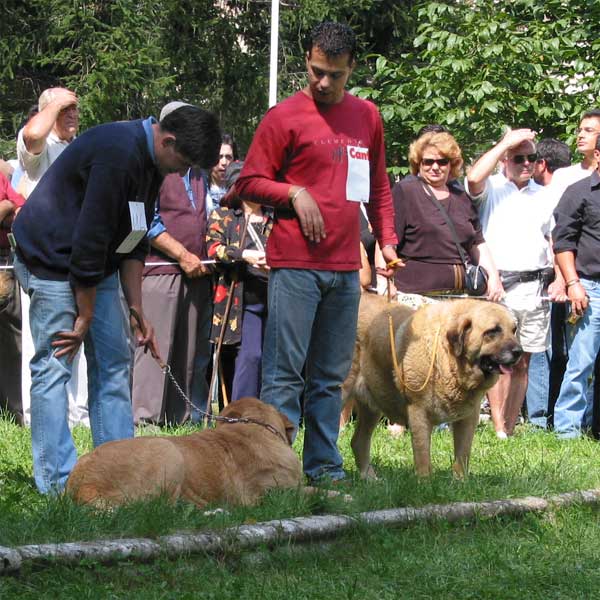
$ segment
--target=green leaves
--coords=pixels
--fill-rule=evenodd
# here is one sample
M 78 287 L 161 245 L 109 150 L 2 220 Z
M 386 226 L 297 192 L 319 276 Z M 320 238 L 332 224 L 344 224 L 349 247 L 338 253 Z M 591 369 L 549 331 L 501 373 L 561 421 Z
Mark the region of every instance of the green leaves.
M 570 139 L 580 113 L 600 100 L 600 78 L 598 74 L 600 2 L 579 0 L 517 0 L 499 3 L 495 0 L 335 0 L 305 0 L 280 5 L 278 98 L 282 99 L 305 85 L 303 38 L 308 29 L 323 18 L 348 22 L 357 33 L 361 50 L 351 82 L 359 96 L 374 100 L 381 110 L 385 123 L 390 162 L 404 168 L 406 151 L 415 132 L 426 123 L 439 122 L 452 128 L 468 157 L 486 149 L 506 125 L 528 125 L 547 135 Z M 73 88 L 81 98 L 82 129 L 109 120 L 135 118 L 157 113 L 164 102 L 175 98 L 197 103 L 218 113 L 224 129 L 234 133 L 243 149 L 248 146 L 257 123 L 267 108 L 270 3 L 241 0 L 118 0 L 92 3 L 67 0 L 4 0 L 0 28 L 0 134 L 14 149 L 14 136 L 21 119 L 43 88 L 59 84 Z
M 458 0 L 453 2 L 422 2 L 417 9 L 419 23 L 410 52 L 377 60 L 374 81 L 370 88 L 381 91 L 376 101 L 385 116 L 388 144 L 394 155 L 401 148 L 401 165 L 405 163 L 408 146 L 415 132 L 426 123 L 440 123 L 450 127 L 462 146 L 467 159 L 488 148 L 490 143 L 500 136 L 505 126 L 529 126 L 540 132 L 541 137 L 552 136 L 567 140 L 581 112 L 600 101 L 600 93 L 597 60 L 600 50 L 597 33 L 600 4 L 575 0 L 565 3 L 560 0 L 517 0 L 499 5 L 495 0 Z

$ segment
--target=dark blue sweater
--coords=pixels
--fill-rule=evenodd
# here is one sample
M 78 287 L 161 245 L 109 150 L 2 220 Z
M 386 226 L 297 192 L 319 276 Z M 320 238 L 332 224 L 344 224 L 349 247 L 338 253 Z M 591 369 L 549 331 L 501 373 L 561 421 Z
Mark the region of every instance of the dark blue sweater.
M 15 221 L 13 228 L 18 247 L 18 254 L 33 274 L 42 279 L 69 280 L 74 286 L 95 286 L 104 278 L 117 270 L 122 259 L 133 258 L 143 261 L 148 251 L 148 243 L 145 237 L 130 254 L 117 254 L 116 249 L 131 231 L 129 201 L 144 202 L 147 225 L 152 221 L 155 203 L 162 178 L 150 155 L 142 120 L 104 124 L 90 129 L 74 140 L 50 167 L 31 194 Z

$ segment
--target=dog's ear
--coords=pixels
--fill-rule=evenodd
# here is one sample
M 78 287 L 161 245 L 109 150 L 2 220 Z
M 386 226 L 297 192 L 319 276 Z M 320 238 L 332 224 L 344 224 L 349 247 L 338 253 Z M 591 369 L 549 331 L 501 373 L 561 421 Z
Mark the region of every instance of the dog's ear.
M 290 446 L 291 446 L 294 440 L 294 434 L 296 429 L 290 420 L 286 416 L 282 414 L 281 416 L 282 420 L 285 430 L 286 437 Z
M 463 354 L 465 345 L 465 338 L 472 326 L 472 321 L 470 317 L 463 316 L 450 326 L 447 332 L 447 339 L 453 354 L 457 357 L 461 356 Z

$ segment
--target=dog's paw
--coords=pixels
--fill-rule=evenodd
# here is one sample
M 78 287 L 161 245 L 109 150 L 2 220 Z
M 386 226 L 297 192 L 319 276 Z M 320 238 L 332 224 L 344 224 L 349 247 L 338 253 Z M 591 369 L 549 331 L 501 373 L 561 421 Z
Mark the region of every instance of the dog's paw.
M 361 477 L 363 480 L 372 481 L 376 481 L 379 479 L 372 465 L 370 463 L 367 468 L 364 472 L 361 473 Z
M 453 475 L 454 479 L 462 481 L 462 480 L 466 479 L 467 475 L 466 470 L 463 466 L 463 465 L 457 462 L 455 462 L 452 467 Z

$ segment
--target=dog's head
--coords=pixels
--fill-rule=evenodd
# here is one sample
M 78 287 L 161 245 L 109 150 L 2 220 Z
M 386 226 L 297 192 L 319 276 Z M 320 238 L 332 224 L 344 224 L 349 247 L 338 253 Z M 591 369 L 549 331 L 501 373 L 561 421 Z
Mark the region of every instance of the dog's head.
M 287 439 L 289 444 L 292 444 L 294 437 L 295 427 L 287 417 L 272 406 L 252 397 L 245 397 L 231 403 L 221 412 L 221 416 L 234 419 L 245 418 L 253 419 L 255 421 L 270 425 L 272 427 Z M 217 428 L 228 423 L 217 421 Z
M 513 367 L 521 357 L 523 351 L 515 336 L 516 330 L 516 323 L 509 311 L 504 307 L 495 303 L 478 300 L 465 300 L 454 303 L 451 309 L 450 321 L 447 330 L 447 339 L 451 352 L 459 362 L 464 361 L 470 366 L 480 370 L 485 377 L 505 373 L 510 373 Z

